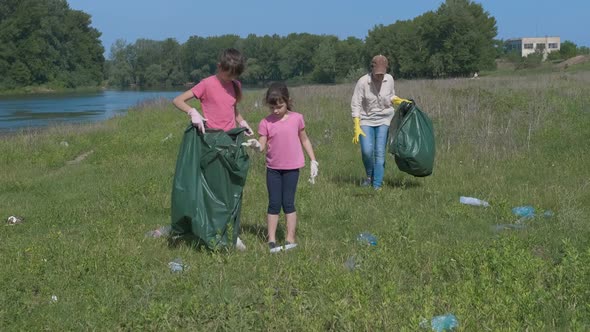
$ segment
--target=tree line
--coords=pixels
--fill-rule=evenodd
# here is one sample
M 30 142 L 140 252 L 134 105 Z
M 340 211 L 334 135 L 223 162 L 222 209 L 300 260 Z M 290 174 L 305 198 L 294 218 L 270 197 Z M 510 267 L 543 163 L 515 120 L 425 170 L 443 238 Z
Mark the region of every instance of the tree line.
M 244 38 L 237 35 L 227 35 L 207 37 L 193 36 L 183 43 L 171 38 L 162 41 L 143 39 L 130 43 L 120 39 L 111 46 L 108 60 L 103 57 L 104 51 L 99 38 L 101 33 L 91 26 L 91 16 L 83 12 L 70 9 L 66 0 L 0 0 L 0 90 L 12 89 L 25 86 L 74 87 L 98 85 L 152 87 L 189 85 L 215 73 L 218 53 L 225 48 L 232 47 L 241 50 L 247 59 L 247 67 L 240 79 L 246 84 L 253 85 L 280 80 L 287 81 L 292 84 L 352 82 L 369 70 L 369 59 L 376 54 L 383 54 L 390 59 L 390 70 L 396 78 L 432 78 L 466 76 L 478 71 L 495 68 L 495 59 L 505 56 L 501 42 L 495 39 L 497 33 L 496 20 L 480 4 L 470 0 L 447 0 L 435 10 L 427 12 L 410 20 L 398 21 L 389 25 L 378 25 L 369 30 L 365 40 L 353 37 L 343 39 L 330 35 L 317 35 L 306 33 L 293 33 L 285 36 L 273 35 L 259 36 L 252 34 Z M 571 46 L 566 42 L 562 47 L 563 53 L 571 52 Z
M 83 86 L 97 86 L 104 78 L 104 49 L 99 39 L 101 33 L 91 26 L 91 16 L 81 11 L 70 9 L 66 0 L 0 0 L 0 90 L 7 90 L 27 86 L 46 85 L 53 88 L 71 88 Z

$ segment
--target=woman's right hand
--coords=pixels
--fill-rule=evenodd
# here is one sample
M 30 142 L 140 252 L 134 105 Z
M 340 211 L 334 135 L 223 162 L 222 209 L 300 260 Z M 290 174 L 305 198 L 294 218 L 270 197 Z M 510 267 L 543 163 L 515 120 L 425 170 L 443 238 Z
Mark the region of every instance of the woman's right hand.
M 201 133 L 204 133 L 205 131 L 204 125 L 204 121 L 206 121 L 199 113 L 195 108 L 191 108 L 188 112 L 189 117 L 190 116 L 193 126 L 197 128 Z

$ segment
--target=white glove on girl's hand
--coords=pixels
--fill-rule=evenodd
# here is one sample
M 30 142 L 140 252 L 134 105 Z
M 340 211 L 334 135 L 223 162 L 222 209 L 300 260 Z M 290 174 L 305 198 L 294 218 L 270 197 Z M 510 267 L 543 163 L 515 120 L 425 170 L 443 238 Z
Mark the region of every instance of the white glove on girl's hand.
M 243 145 L 241 146 L 251 147 L 251 148 L 260 150 L 261 145 L 259 141 L 255 139 L 250 139 L 240 145 Z
M 248 130 L 245 133 L 246 136 L 252 136 L 254 132 L 253 131 L 246 121 L 247 120 L 241 120 L 239 124 L 242 128 L 246 128 Z
M 316 160 L 312 160 L 311 163 L 311 168 L 309 181 L 311 184 L 315 184 L 315 177 L 317 177 L 318 173 L 318 168 L 319 164 Z
M 206 121 L 198 112 L 195 108 L 191 108 L 188 112 L 189 117 L 190 116 L 192 124 L 202 133 L 204 133 L 205 132 L 204 121 Z

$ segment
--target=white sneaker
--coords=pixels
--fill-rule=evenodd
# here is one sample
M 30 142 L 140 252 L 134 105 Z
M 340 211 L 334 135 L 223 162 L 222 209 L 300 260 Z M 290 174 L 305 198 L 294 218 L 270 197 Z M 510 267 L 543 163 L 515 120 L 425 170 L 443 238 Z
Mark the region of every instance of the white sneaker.
M 236 249 L 238 249 L 240 251 L 244 251 L 246 250 L 246 246 L 245 245 L 239 237 L 237 239 L 236 245 Z
M 296 243 L 286 243 L 284 247 L 285 252 L 286 251 L 294 248 L 298 246 L 298 244 Z

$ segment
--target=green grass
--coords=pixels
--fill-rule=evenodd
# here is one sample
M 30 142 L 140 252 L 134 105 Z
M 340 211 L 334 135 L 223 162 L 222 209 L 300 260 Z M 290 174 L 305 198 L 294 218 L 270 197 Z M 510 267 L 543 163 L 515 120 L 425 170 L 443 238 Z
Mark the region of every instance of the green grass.
M 522 77 L 484 77 L 480 79 L 397 81 L 398 96 L 413 98 L 432 117 L 436 131 L 437 153 L 434 175 L 419 179 L 400 173 L 390 155 L 387 162 L 384 191 L 377 192 L 357 186 L 363 175 L 359 146 L 351 144 L 352 124 L 349 107 L 353 85 L 297 87 L 292 90 L 297 110 L 303 114 L 321 169 L 315 186 L 306 181 L 310 169 L 303 169 L 297 197 L 299 248 L 287 253 L 269 255 L 265 239 L 266 196 L 263 155 L 254 154 L 244 196 L 241 235 L 249 249 L 245 252 L 200 252 L 187 245 L 170 246 L 165 239 L 144 238 L 146 232 L 169 223 L 171 186 L 178 149 L 187 118 L 167 104 L 152 104 L 97 125 L 56 127 L 39 134 L 22 134 L 0 138 L 0 217 L 16 214 L 27 218 L 23 224 L 0 228 L 0 330 L 158 330 L 241 331 L 276 330 L 299 331 L 416 331 L 422 319 L 449 312 L 458 316 L 461 331 L 582 331 L 590 329 L 590 232 L 588 224 L 590 201 L 590 158 L 587 145 L 590 139 L 590 72 Z M 493 232 L 493 225 L 515 222 L 511 208 L 526 204 L 555 213 L 554 217 L 528 220 L 526 230 Z M 253 106 L 264 91 L 247 92 L 242 108 L 251 125 L 257 123 L 268 111 Z M 486 199 L 492 207 L 480 208 L 458 204 L 461 195 Z M 378 236 L 377 247 L 360 246 L 355 237 L 365 231 Z M 172 274 L 166 264 L 179 256 L 190 267 L 185 273 Z M 343 263 L 352 256 L 360 266 L 350 272 Z M 94 151 L 79 163 L 66 163 L 89 151 Z M 284 237 L 284 222 L 282 218 L 280 235 Z

